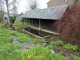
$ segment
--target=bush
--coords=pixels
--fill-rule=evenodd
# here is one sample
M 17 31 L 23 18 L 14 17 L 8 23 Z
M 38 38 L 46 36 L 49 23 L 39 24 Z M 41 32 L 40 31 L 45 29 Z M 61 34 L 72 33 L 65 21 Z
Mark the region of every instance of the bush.
M 72 51 L 76 50 L 77 52 L 78 47 L 76 45 L 68 44 L 70 43 L 66 44 L 65 43 L 64 48 L 71 50 L 74 50 Z
M 18 39 L 17 40 L 22 43 L 27 43 L 31 41 L 32 40 L 28 37 L 24 36 L 20 36 L 16 38 Z
M 12 30 L 8 32 L 8 35 L 15 35 L 19 32 L 15 31 Z
M 76 3 L 80 0 L 74 0 L 75 4 Z
M 54 42 L 50 42 L 51 45 L 56 44 L 54 45 L 63 46 L 63 41 L 57 40 L 59 41 Z
M 71 55 L 74 59 L 75 60 L 80 60 L 80 57 L 76 56 L 72 54 Z
M 58 30 L 59 36 L 60 36 L 63 41 L 64 39 L 64 42 L 72 42 L 78 40 L 76 41 L 80 41 L 80 6 L 77 5 L 74 9 L 72 9 L 68 8 L 61 20 L 57 20 L 55 23 L 54 25 L 53 23 L 54 27 L 53 25 L 54 29 L 56 26 L 57 32 Z
M 29 23 L 29 18 L 25 18 L 26 22 Z
M 10 16 L 10 20 L 12 24 L 15 22 L 16 17 L 14 17 Z
M 35 37 L 33 41 L 32 39 L 32 41 L 34 44 L 43 42 L 43 40 L 42 40 L 37 37 Z
M 53 49 L 53 46 L 51 45 L 48 46 L 49 49 Z
M 24 43 L 32 43 L 30 44 L 34 43 L 34 44 L 43 42 L 44 41 L 40 39 L 36 37 L 37 38 L 33 38 L 35 39 L 33 40 L 30 39 L 28 33 L 26 37 L 26 33 L 24 37 L 24 35 L 22 36 L 18 36 L 17 39 L 19 42 Z
M 18 54 L 16 51 L 19 49 L 21 49 L 21 46 L 19 45 L 17 45 L 10 43 L 5 44 L 7 43 L 3 44 L 1 44 L 0 47 L 0 60 L 6 60 L 4 59 L 9 60 L 15 60 L 15 58 Z

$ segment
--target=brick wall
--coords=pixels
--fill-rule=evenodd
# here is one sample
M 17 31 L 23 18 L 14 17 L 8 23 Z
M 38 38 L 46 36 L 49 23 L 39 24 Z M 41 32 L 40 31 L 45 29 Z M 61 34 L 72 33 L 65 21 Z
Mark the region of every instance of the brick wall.
M 75 0 L 50 0 L 48 3 L 48 7 L 52 7 L 64 5 L 69 5 L 73 4 L 73 1 Z

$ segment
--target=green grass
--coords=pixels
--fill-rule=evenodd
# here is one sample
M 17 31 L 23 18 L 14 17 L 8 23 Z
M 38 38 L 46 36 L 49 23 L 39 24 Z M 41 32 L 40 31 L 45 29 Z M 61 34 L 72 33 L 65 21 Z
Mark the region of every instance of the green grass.
M 56 36 L 53 35 L 53 37 L 50 37 L 54 40 L 56 41 L 61 39 L 60 38 Z
M 3 24 L 0 23 L 0 28 Z
M 53 49 L 53 46 L 51 45 L 48 46 L 49 49 Z
M 12 36 L 11 38 L 12 35 L 16 36 L 18 41 L 22 43 L 36 43 L 34 44 L 39 43 L 40 43 L 44 40 L 42 40 L 38 38 L 37 37 L 32 40 L 29 38 L 32 37 L 28 34 L 20 33 L 16 31 L 5 29 L 6 30 L 0 29 L 0 37 L 1 41 L 3 41 L 5 40 L 5 43 L 9 42 L 8 41 L 12 42 L 13 40 Z M 1 43 L 3 42 L 0 42 L 0 44 Z M 5 36 L 5 37 L 4 38 L 4 36 Z M 2 40 L 2 39 L 3 39 L 4 40 Z
M 72 54 L 71 55 L 74 59 L 75 60 L 80 60 L 80 57 L 76 56 Z
M 30 49 L 21 53 L 20 56 L 19 55 L 17 59 L 20 60 L 68 60 L 68 59 L 64 57 L 60 54 L 53 54 L 51 49 L 50 51 L 48 47 L 44 47 L 39 45 L 40 46 L 30 47 Z
M 63 44 L 63 42 L 59 40 L 55 42 L 52 42 L 51 45 L 48 46 L 46 47 L 41 46 L 41 45 L 33 47 L 32 48 L 31 46 L 29 50 L 21 51 L 21 46 L 20 45 L 16 45 L 10 42 L 14 41 L 13 40 L 13 39 L 12 35 L 16 36 L 18 41 L 23 42 L 32 43 L 36 43 L 34 44 L 38 43 L 42 43 L 40 42 L 44 41 L 38 38 L 37 37 L 32 40 L 30 39 L 30 35 L 29 34 L 19 33 L 19 32 L 8 29 L 0 29 L 0 60 L 68 60 L 68 59 L 64 57 L 59 53 L 55 54 L 57 53 L 53 54 L 55 53 L 52 53 L 53 46 L 52 45 L 55 44 L 55 45 L 62 46 Z M 78 48 L 74 47 L 73 48 L 75 49 L 69 49 L 71 50 L 75 50 Z M 77 58 L 79 60 L 80 58 L 79 59 L 76 55 L 74 59 L 76 60 Z M 73 46 L 71 45 L 70 45 L 71 47 Z M 73 55 L 72 57 L 74 57 Z
M 51 45 L 63 46 L 63 41 L 57 40 L 59 41 L 54 42 L 50 42 Z
M 43 41 L 41 40 L 40 39 L 36 37 L 36 38 L 33 39 L 35 40 L 31 40 L 29 37 L 31 36 L 29 34 L 19 33 L 15 31 L 6 29 L 5 30 L 1 29 L 0 30 L 0 60 L 54 60 L 52 59 L 57 60 L 69 60 L 67 59 L 60 54 L 54 54 L 53 55 L 52 50 L 49 50 L 53 47 L 52 46 L 44 47 L 40 45 L 38 46 L 32 47 L 31 46 L 29 50 L 21 51 L 21 46 L 20 45 L 16 45 L 10 42 L 14 41 L 13 40 L 13 37 L 10 36 L 14 35 L 17 36 L 17 39 L 22 42 L 35 43 L 40 43 Z
M 13 41 L 13 37 L 2 37 L 4 36 L 0 37 L 0 44 L 7 43 L 11 43 Z
M 6 29 L 0 29 L 0 60 L 14 60 L 15 56 L 14 52 L 18 50 L 19 49 L 21 49 L 21 46 L 20 45 L 16 45 L 11 43 L 13 41 L 13 37 L 10 36 L 17 34 L 14 32 L 17 32 L 12 30 Z
M 32 39 L 32 41 L 34 44 L 43 42 L 43 40 L 42 40 L 37 37 L 35 37 L 33 41 Z
M 22 43 L 27 43 L 31 41 L 32 40 L 28 37 L 24 36 L 20 36 L 16 38 L 18 39 L 17 40 Z
M 43 42 L 44 41 L 36 37 L 32 40 L 30 38 L 28 34 L 24 36 L 21 36 L 17 37 L 17 40 L 22 43 L 34 43 L 34 44 Z
M 16 58 L 15 52 L 19 49 L 21 49 L 21 46 L 20 45 L 16 45 L 11 43 L 7 43 L 3 44 L 0 44 L 0 60 L 6 60 L 4 59 L 9 60 L 14 60 L 15 56 Z
M 14 25 L 16 27 L 22 28 L 26 28 L 27 27 L 27 23 L 23 23 L 25 24 L 23 26 L 22 24 L 19 20 L 18 22 L 15 22 Z
M 78 47 L 75 45 L 70 44 L 68 43 L 69 44 L 65 44 L 63 47 L 70 50 L 74 51 L 75 49 L 77 52 Z

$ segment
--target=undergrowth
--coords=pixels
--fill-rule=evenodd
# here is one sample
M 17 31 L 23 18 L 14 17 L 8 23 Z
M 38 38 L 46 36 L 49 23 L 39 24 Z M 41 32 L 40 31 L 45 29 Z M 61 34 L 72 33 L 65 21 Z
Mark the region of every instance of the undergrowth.
M 31 41 L 32 40 L 28 37 L 24 36 L 20 36 L 16 38 L 18 39 L 17 40 L 22 43 L 27 43 Z
M 63 41 L 57 40 L 59 41 L 54 42 L 50 42 L 51 45 L 63 46 Z
M 44 41 L 42 40 L 37 37 L 35 37 L 34 40 L 31 41 L 36 44 L 36 43 L 40 43 Z
M 62 46 L 63 44 L 63 42 L 59 40 L 55 42 L 51 42 L 51 45 L 50 45 L 46 47 L 41 46 L 41 45 L 33 47 L 29 47 L 31 48 L 27 50 L 23 50 L 22 52 L 21 47 L 20 45 L 16 45 L 12 43 L 13 39 L 12 35 L 16 36 L 18 38 L 16 39 L 20 41 L 21 42 L 33 43 L 37 44 L 35 43 L 40 43 L 44 41 L 38 38 L 37 37 L 32 40 L 31 38 L 30 40 L 30 35 L 29 34 L 19 33 L 16 31 L 11 30 L 7 29 L 0 29 L 0 60 L 54 60 L 52 59 L 57 60 L 68 60 L 68 59 L 64 57 L 59 53 L 56 54 L 57 53 L 53 54 L 55 53 L 52 53 L 53 47 L 52 45 L 54 44 L 60 46 Z M 77 46 L 69 45 L 69 48 L 71 50 L 76 50 L 79 48 L 75 47 Z M 73 59 L 80 59 L 78 58 L 77 57 L 77 56 Z M 68 45 L 64 45 L 66 47 L 67 46 L 68 46 Z
M 69 43 L 67 42 L 72 42 L 70 43 L 78 41 L 79 43 L 80 41 L 80 7 L 78 3 L 75 7 L 76 8 L 68 8 L 64 15 L 63 16 L 61 20 L 56 20 L 56 22 L 52 24 L 53 28 L 56 28 L 58 33 L 59 33 L 59 38 L 60 36 L 62 41 L 63 39 L 63 41 Z
M 24 25 L 19 21 L 17 22 L 15 22 L 14 25 L 16 27 L 22 28 L 26 28 L 27 27 L 27 23 L 24 23 Z
M 33 39 L 29 39 L 31 38 L 27 36 L 29 35 L 25 36 L 21 36 L 17 37 L 17 40 L 22 43 L 26 43 L 24 42 L 29 43 L 34 43 L 35 44 L 43 42 L 44 41 L 36 37 L 32 40 Z
M 7 43 L 3 44 L 0 44 L 0 60 L 14 60 L 15 56 L 16 58 L 15 54 L 17 50 L 17 49 L 21 49 L 21 46 L 20 45 L 16 45 L 11 43 Z
M 48 47 L 43 47 L 39 45 L 40 46 L 30 47 L 30 49 L 21 53 L 20 56 L 19 55 L 17 59 L 26 60 L 54 60 L 52 59 L 57 60 L 69 60 L 65 58 L 60 54 L 53 54 L 51 49 L 50 51 Z
M 60 54 L 53 54 L 51 49 L 50 51 L 50 49 L 54 48 L 51 46 L 46 47 L 40 46 L 30 47 L 30 49 L 28 50 L 23 51 L 21 50 L 21 46 L 20 45 L 16 45 L 12 43 L 13 39 L 12 35 L 17 36 L 17 39 L 22 42 L 27 42 L 31 43 L 29 42 L 36 43 L 40 43 L 43 41 L 38 38 L 34 38 L 34 40 L 32 40 L 29 38 L 30 36 L 31 35 L 16 32 L 16 31 L 11 30 L 7 29 L 0 29 L 0 60 L 54 60 L 52 59 L 57 60 L 69 60 L 67 59 Z
M 75 60 L 80 60 L 80 57 L 76 56 L 72 54 L 71 55 L 74 59 Z
M 74 51 L 75 49 L 77 52 L 78 47 L 75 45 L 70 44 L 68 43 L 69 44 L 65 44 L 63 47 L 70 50 Z

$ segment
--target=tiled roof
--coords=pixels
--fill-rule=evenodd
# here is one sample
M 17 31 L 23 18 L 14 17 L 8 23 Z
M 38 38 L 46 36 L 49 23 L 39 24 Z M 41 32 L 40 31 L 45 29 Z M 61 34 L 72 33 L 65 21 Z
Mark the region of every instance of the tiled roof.
M 45 19 L 56 19 L 54 20 L 59 19 L 61 19 L 66 10 L 68 6 L 69 5 L 61 5 L 63 6 L 51 7 L 46 9 L 42 9 L 32 10 L 28 12 L 27 13 L 22 15 L 22 17 L 28 18 L 32 18 Z

